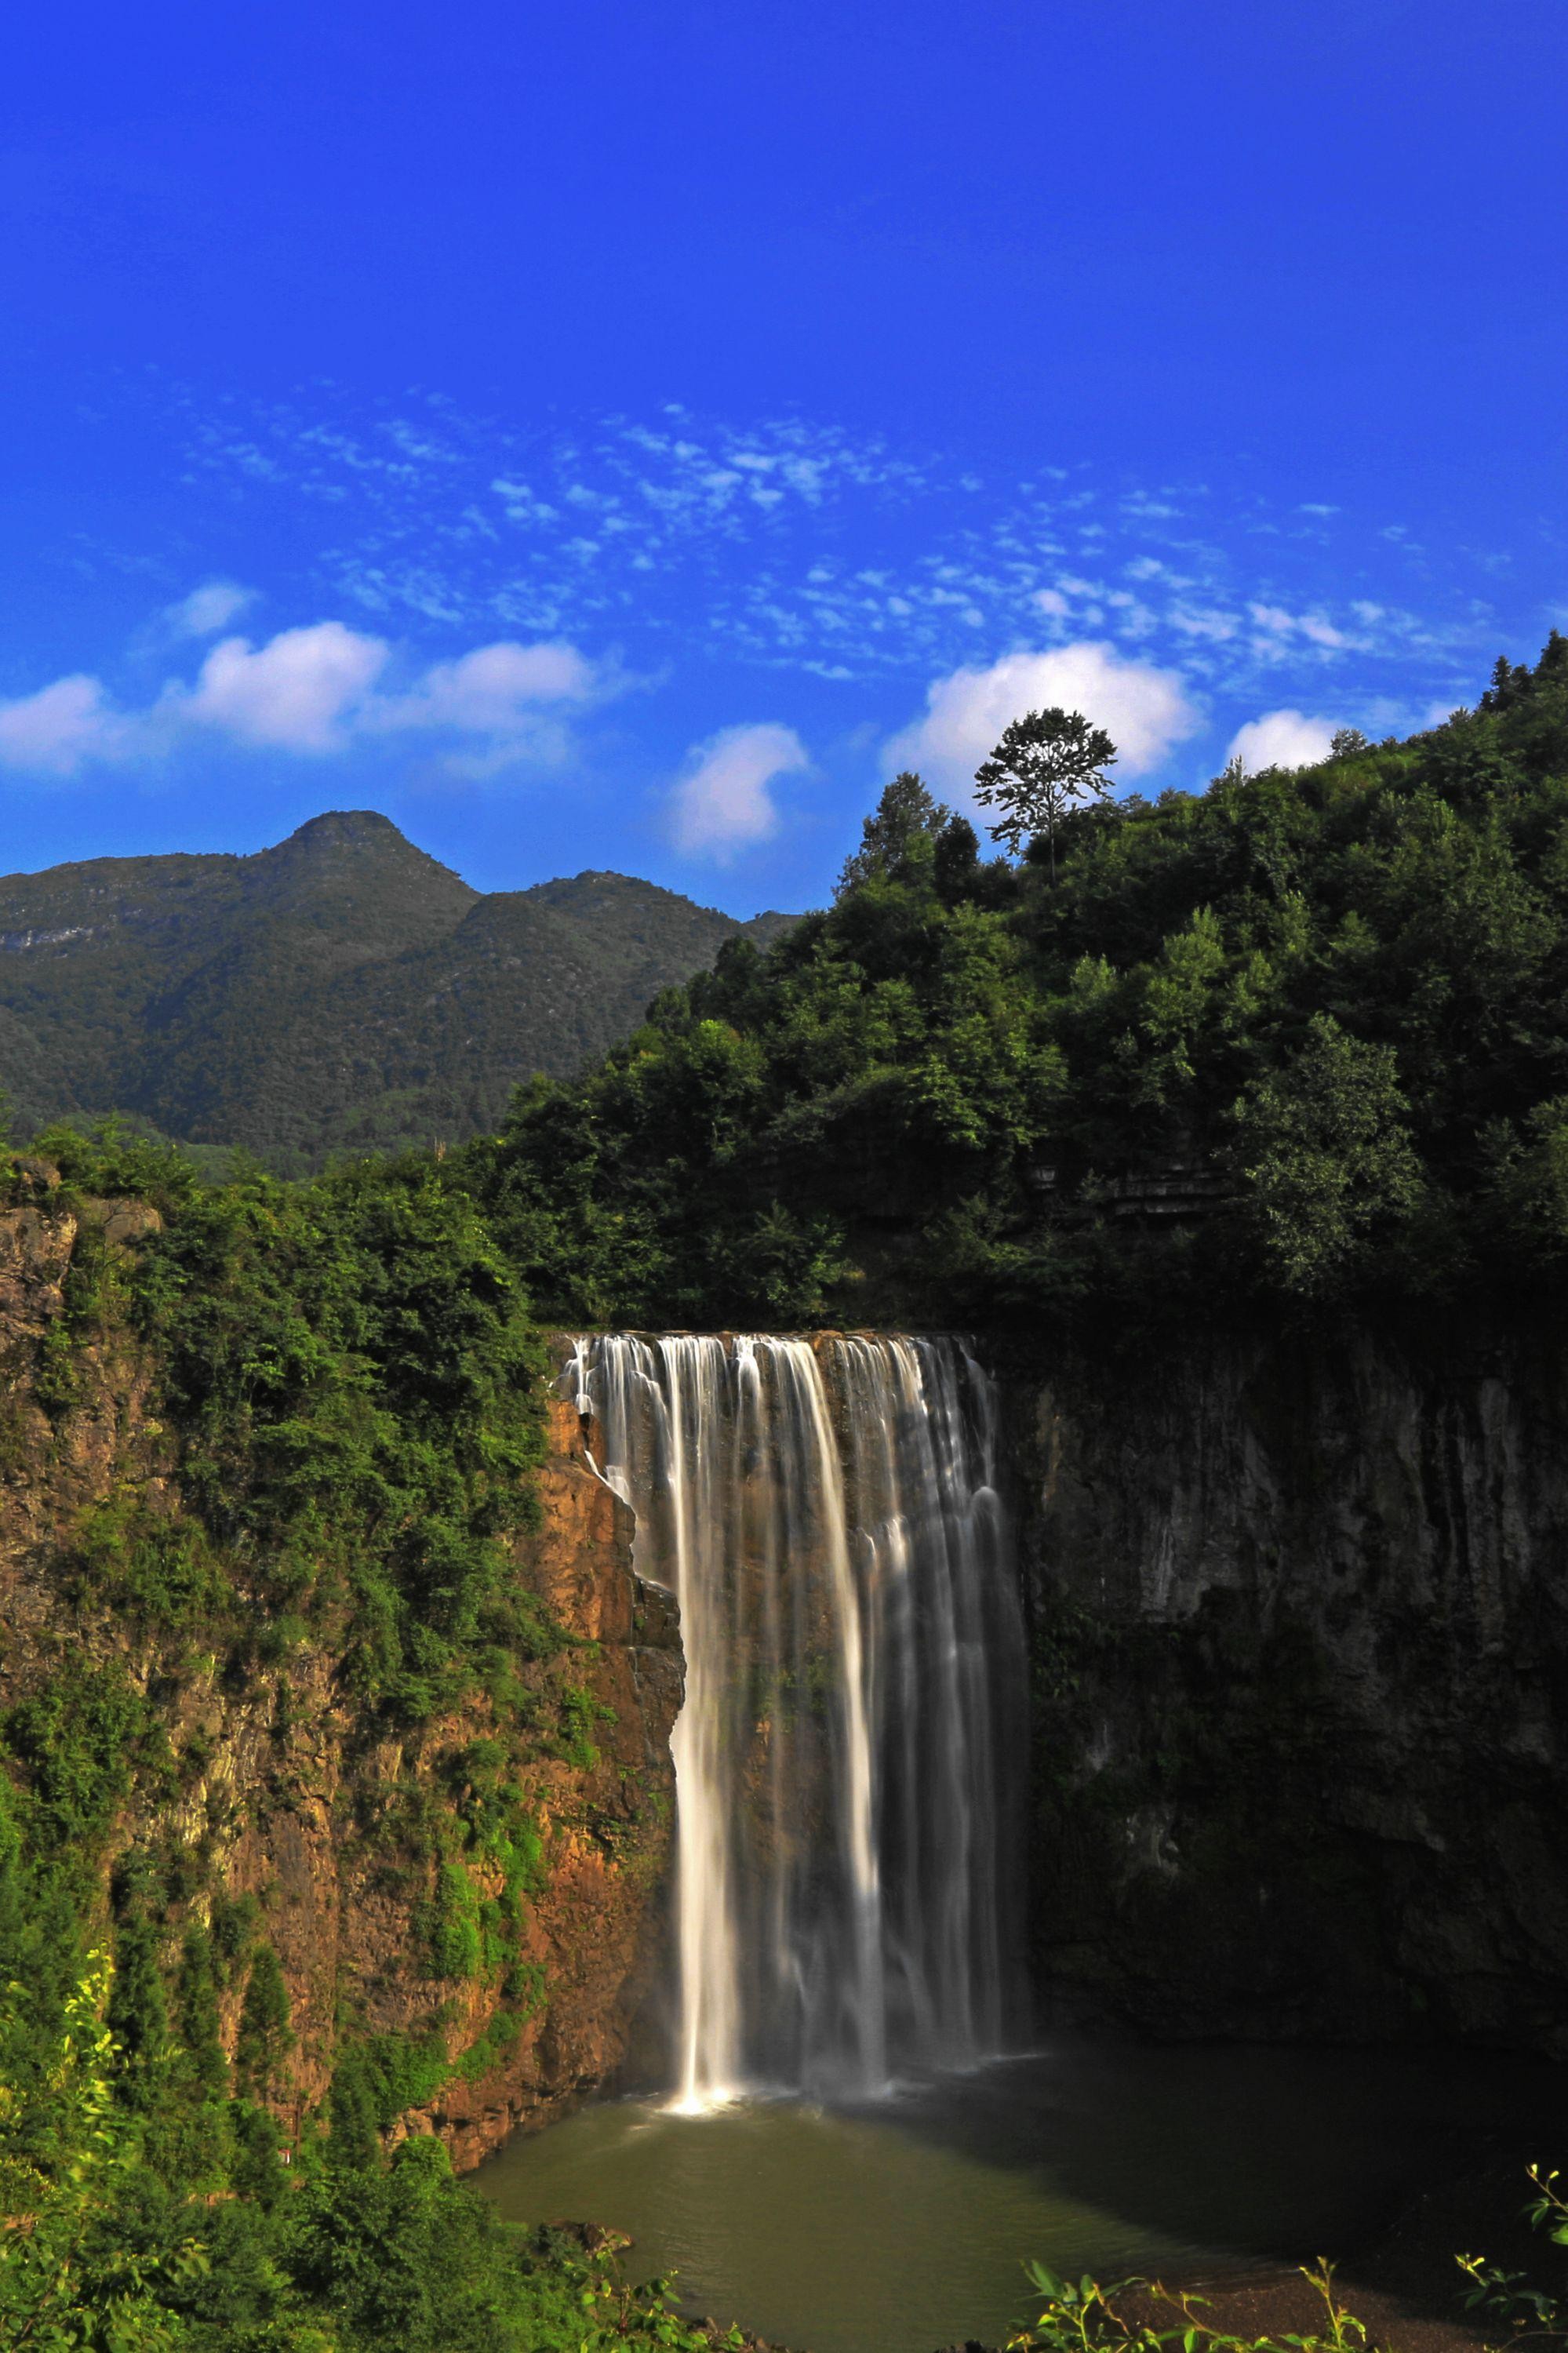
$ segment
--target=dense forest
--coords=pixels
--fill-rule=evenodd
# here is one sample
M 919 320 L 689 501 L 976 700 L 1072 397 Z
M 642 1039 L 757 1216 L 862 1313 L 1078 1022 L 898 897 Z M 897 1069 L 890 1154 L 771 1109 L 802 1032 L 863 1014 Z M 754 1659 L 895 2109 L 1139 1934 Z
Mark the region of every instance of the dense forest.
M 291 2028 L 264 1922 L 227 1904 L 160 1815 L 182 1769 L 167 1741 L 170 1697 L 199 1672 L 244 1696 L 307 1640 L 329 1641 L 366 1745 L 481 1694 L 497 1736 L 434 1798 L 421 1834 L 455 1968 L 488 1969 L 525 1906 L 537 1858 L 513 1778 L 521 1758 L 588 1738 L 558 1628 L 508 1573 L 506 1543 L 529 1514 L 543 1327 L 554 1323 L 795 1326 L 907 1320 L 1076 1335 L 1181 1318 L 1431 1307 L 1549 1291 L 1568 1260 L 1568 640 L 1555 634 L 1534 669 L 1501 662 L 1479 706 L 1404 743 L 1344 739 L 1321 766 L 1219 777 L 1206 793 L 1086 808 L 1016 861 L 982 856 L 974 829 L 905 776 L 885 791 L 832 904 L 765 947 L 732 939 L 711 973 L 659 995 L 643 1027 L 585 1078 L 522 1089 L 498 1134 L 447 1152 L 351 1161 L 298 1184 L 248 1166 L 212 1184 L 173 1147 L 64 1124 L 0 1153 L 0 1209 L 79 1215 L 58 1318 L 31 1355 L 0 1329 L 0 1473 L 16 1474 L 30 1439 L 11 1406 L 25 1383 L 53 1445 L 88 1375 L 122 1343 L 150 1366 L 168 1474 L 93 1508 L 51 1559 L 78 1630 L 0 1722 L 0 2338 L 42 2348 L 479 2348 L 694 2342 L 654 2291 L 630 2298 L 604 2260 L 494 2223 L 425 2138 L 392 2150 L 415 2072 L 459 2063 L 443 2042 L 395 2049 L 345 2023 L 331 2091 L 286 2147 L 273 2081 Z M 501 1893 L 484 1913 L 465 1873 L 482 1853 Z M 239 2021 L 232 2051 L 215 2032 L 220 1994 Z M 523 1981 L 501 1993 L 516 2019 L 540 1993 Z M 104 1204 L 142 1205 L 108 1240 Z
M 711 974 L 661 996 L 642 1030 L 576 1086 L 538 1083 L 519 1097 L 498 1139 L 469 1148 L 463 1173 L 546 1315 L 653 1324 L 861 1321 L 1070 1325 L 1119 1300 L 1136 1314 L 1224 1313 L 1257 1300 L 1319 1306 L 1355 1293 L 1441 1302 L 1478 1287 L 1552 1281 L 1568 1249 L 1568 639 L 1554 632 L 1536 668 L 1500 662 L 1480 705 L 1404 743 L 1343 736 L 1329 762 L 1303 771 L 1226 772 L 1203 795 L 1103 803 L 1070 813 L 1048 847 L 1037 839 L 1019 862 L 980 856 L 973 828 L 904 776 L 887 789 L 830 910 L 805 919 L 766 955 L 732 942 Z

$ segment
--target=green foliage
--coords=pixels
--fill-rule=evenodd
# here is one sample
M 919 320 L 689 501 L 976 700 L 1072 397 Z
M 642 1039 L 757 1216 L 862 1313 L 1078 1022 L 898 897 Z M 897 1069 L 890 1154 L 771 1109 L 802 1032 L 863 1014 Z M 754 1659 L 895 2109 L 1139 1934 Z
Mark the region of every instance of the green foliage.
M 7 879 L 0 889 L 0 928 L 68 938 L 0 961 L 0 1079 L 16 1096 L 19 1134 L 64 1119 L 91 1128 L 93 1109 L 126 1113 L 125 1141 L 181 1137 L 191 1146 L 188 1171 L 223 1177 L 236 1145 L 260 1155 L 280 1174 L 301 1176 L 336 1154 L 405 1149 L 494 1128 L 514 1085 L 537 1070 L 569 1078 L 632 1030 L 657 990 L 705 967 L 726 938 L 767 939 L 788 919 L 767 915 L 747 925 L 651 884 L 604 872 L 484 897 L 405 840 L 385 818 L 362 811 L 317 818 L 279 847 L 249 858 L 181 856 L 90 861 Z M 145 1183 L 129 1180 L 113 1189 L 143 1194 Z
M 389 2162 L 380 2154 L 371 2119 L 373 2094 L 334 2083 L 327 2156 L 281 2164 L 278 2126 L 266 2111 L 241 2101 L 227 2111 L 228 2196 L 148 2167 L 153 2124 L 119 2095 L 125 2060 L 102 2018 L 111 1996 L 108 1966 L 96 1954 L 66 2003 L 59 2027 L 25 2077 L 16 2072 L 16 1988 L 0 1998 L 0 2207 L 11 2223 L 0 2235 L 0 2343 L 53 2353 L 604 2353 L 657 2347 L 704 2353 L 711 2341 L 676 2317 L 665 2283 L 627 2286 L 609 2253 L 589 2253 L 561 2232 L 520 2232 L 452 2176 L 443 2148 L 429 2137 L 407 2141 Z
M 1544 2287 L 1523 2271 L 1506 2271 L 1476 2254 L 1461 2254 L 1455 2259 L 1470 2284 L 1463 2298 L 1466 2308 L 1505 2322 L 1516 2342 L 1522 2337 L 1561 2344 L 1568 2340 L 1568 2283 L 1561 2276 L 1563 2267 L 1558 2263 L 1559 2278 L 1552 2287 Z M 1568 2248 L 1568 2203 L 1558 2188 L 1560 2174 L 1532 2164 L 1528 2170 L 1534 2194 L 1526 2211 L 1531 2223 L 1558 2249 Z
M 76 1599 L 104 1608 L 137 1625 L 170 1631 L 218 1628 L 236 1615 L 237 1599 L 231 1576 L 216 1554 L 200 1521 L 173 1518 L 151 1510 L 140 1497 L 122 1493 L 95 1507 L 79 1526 L 62 1569 Z
M 558 1693 L 562 1729 L 556 1746 L 561 1758 L 581 1770 L 593 1770 L 599 1762 L 599 1752 L 592 1738 L 592 1730 L 599 1723 L 614 1721 L 614 1710 L 596 1701 L 588 1686 L 564 1681 Z
M 505 1540 L 527 1522 L 539 1442 L 535 1378 L 540 1362 L 520 1286 L 473 1198 L 432 1158 L 362 1165 L 299 1187 L 249 1170 L 217 1187 L 200 1184 L 187 1166 L 112 1128 L 93 1138 L 61 1131 L 45 1139 L 72 1195 L 93 1198 L 138 1182 L 155 1201 L 161 1222 L 115 1256 L 92 1314 L 129 1319 L 155 1350 L 163 1410 L 177 1439 L 177 1508 L 128 1486 L 86 1514 L 64 1566 L 78 1601 L 157 1634 L 203 1635 L 214 1651 L 277 1662 L 313 1622 L 347 1648 L 349 1685 L 363 1700 L 413 1720 L 452 1704 L 476 1683 L 515 1698 L 515 1663 L 561 1648 L 560 1630 L 511 1575 Z M 52 1326 L 44 1384 L 57 1405 L 75 1396 L 86 1307 Z
M 221 2044 L 217 1979 L 211 1935 L 197 1926 L 187 1927 L 183 1939 L 176 1990 L 179 2032 L 194 2083 L 207 2095 L 221 2098 L 228 2090 L 228 2067 Z
M 853 891 L 876 879 L 897 881 L 934 871 L 938 845 L 950 821 L 950 812 L 934 799 L 919 776 L 906 770 L 896 776 L 882 793 L 876 811 L 863 820 L 861 848 L 846 861 L 839 880 L 839 894 Z
M 103 1340 L 112 1311 L 123 1295 L 119 1269 L 90 1203 L 80 1208 L 61 1286 L 61 1313 L 48 1324 L 32 1383 L 36 1399 L 57 1423 L 77 1403 L 79 1369 L 85 1350 Z M 112 1150 L 117 1132 L 111 1122 L 106 1134 Z M 71 1187 L 63 1190 L 63 1205 L 73 1206 Z
M 437 1978 L 472 1981 L 480 1976 L 482 1955 L 479 1893 L 463 1864 L 451 1861 L 440 1865 L 433 1897 L 422 1910 L 418 1924 L 426 1948 L 428 1975 Z
M 10 2221 L 0 2236 L 0 2343 L 51 2353 L 161 2353 L 185 2341 L 169 2302 L 183 2295 L 204 2266 L 195 2231 L 172 2234 L 150 2247 L 122 2227 L 123 2210 L 135 2195 L 135 2129 L 115 2098 L 118 2050 L 101 2015 L 111 1974 L 101 1955 L 93 1955 L 87 1976 L 66 2002 L 59 2041 L 26 2084 L 9 2067 L 0 2077 L 0 2206 Z
M 97 1664 L 68 1651 L 48 1686 L 14 1706 L 2 1720 L 5 1743 L 25 1775 L 24 1820 L 31 1845 L 45 1855 L 90 1855 L 103 1837 L 118 1807 L 129 1797 L 135 1772 L 152 1788 L 167 1777 L 171 1762 L 163 1727 L 152 1704 L 132 1686 L 118 1661 Z
M 1423 1172 L 1408 1134 L 1409 1105 L 1398 1083 L 1396 1058 L 1392 1048 L 1363 1042 L 1347 1034 L 1330 1014 L 1313 1015 L 1305 1042 L 1290 1062 L 1249 1084 L 1236 1107 L 1237 1167 L 1265 1258 L 1283 1290 L 1310 1296 L 1340 1284 L 1365 1255 L 1376 1232 L 1396 1230 L 1420 1200 Z
M 169 2042 L 168 2010 L 160 1968 L 157 1934 L 152 1923 L 138 1910 L 121 1921 L 115 1938 L 114 1970 L 107 2022 L 122 2057 L 121 2086 L 132 2105 L 147 2110 L 154 2105 Z
M 575 1088 L 542 1083 L 519 1094 L 499 1139 L 468 1147 L 459 1167 L 544 1311 L 556 1320 L 672 1326 L 923 1321 L 1038 1335 L 1043 1320 L 1096 1335 L 1286 1302 L 1314 1314 L 1351 1299 L 1499 1294 L 1563 1281 L 1568 1247 L 1568 640 L 1554 636 L 1534 670 L 1511 666 L 1478 707 L 1404 744 L 1341 739 L 1319 767 L 1220 776 L 1205 794 L 1063 807 L 1054 824 L 1055 883 L 1039 860 L 980 862 L 916 777 L 900 776 L 882 798 L 831 911 L 804 919 L 765 955 L 731 947 L 710 974 L 658 999 L 643 1029 Z
M 1220 2328 L 1204 2317 L 1208 2301 L 1199 2293 L 1169 2290 L 1160 2284 L 1129 2279 L 1106 2289 L 1088 2276 L 1072 2283 L 1037 2262 L 1025 2267 L 1043 2306 L 1035 2322 L 1008 2338 L 1009 2353 L 1167 2353 L 1167 2348 L 1181 2348 L 1181 2353 L 1366 2353 L 1370 2336 L 1364 2325 L 1340 2304 L 1335 2288 L 1333 2266 L 1322 2261 L 1302 2272 L 1323 2303 L 1323 2318 L 1320 2329 L 1280 2337 L 1245 2337 Z
M 236 2052 L 236 2073 L 243 2087 L 262 2097 L 274 2087 L 281 2063 L 292 2045 L 290 1998 L 276 1951 L 270 1940 L 260 1939 L 253 1947 L 239 2018 Z
M 1025 843 L 1041 837 L 1046 841 L 1052 874 L 1054 880 L 1056 836 L 1065 817 L 1075 806 L 1108 797 L 1111 783 L 1106 772 L 1118 757 L 1110 737 L 1078 712 L 1053 707 L 1027 713 L 1011 723 L 976 776 L 976 797 L 981 805 L 1001 809 L 1001 820 L 989 829 L 1015 856 Z
M 373 2075 L 364 2047 L 348 2044 L 340 2046 L 334 2063 L 329 2095 L 330 2158 L 334 2166 L 359 2171 L 373 2166 L 380 2156 L 379 2123 Z

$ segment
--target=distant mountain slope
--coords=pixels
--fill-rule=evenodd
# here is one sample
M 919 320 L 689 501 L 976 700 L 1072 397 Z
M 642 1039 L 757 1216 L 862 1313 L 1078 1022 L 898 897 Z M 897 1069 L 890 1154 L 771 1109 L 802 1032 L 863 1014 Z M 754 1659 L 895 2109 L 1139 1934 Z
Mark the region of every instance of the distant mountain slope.
M 192 1144 L 241 1145 L 283 1168 L 304 1168 L 335 1148 L 460 1138 L 497 1123 L 514 1084 L 538 1071 L 570 1077 L 632 1030 L 657 990 L 706 967 L 726 938 L 742 934 L 766 944 L 793 919 L 767 913 L 746 923 L 632 877 L 594 871 L 512 893 L 482 894 L 408 842 L 386 818 L 355 811 L 322 816 L 260 854 L 104 859 L 0 879 L 0 1079 L 22 1133 L 52 1118 L 121 1110 Z

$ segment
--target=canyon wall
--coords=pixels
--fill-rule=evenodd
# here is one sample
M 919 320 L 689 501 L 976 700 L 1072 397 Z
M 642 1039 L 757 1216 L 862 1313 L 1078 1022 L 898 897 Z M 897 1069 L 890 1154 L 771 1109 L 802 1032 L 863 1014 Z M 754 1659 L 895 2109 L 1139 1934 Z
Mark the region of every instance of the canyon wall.
M 630 1567 L 631 1515 L 590 1469 L 576 1408 L 550 1398 L 536 1525 L 514 1541 L 515 1573 L 551 1611 L 563 1648 L 521 1667 L 522 1701 L 507 1709 L 478 1692 L 456 1713 L 402 1726 L 356 1703 L 330 1638 L 300 1625 L 275 1650 L 239 1657 L 148 1626 L 83 1577 L 82 1535 L 117 1501 L 177 1520 L 181 1511 L 173 1441 L 155 1416 L 152 1366 L 123 1324 L 72 1336 L 68 1286 L 79 1224 L 96 1222 L 112 1251 L 132 1247 L 154 1214 L 140 1202 L 62 1202 L 41 1167 L 32 1200 L 0 1214 L 0 1725 L 65 1689 L 124 1690 L 143 1711 L 136 1768 L 96 1856 L 102 1936 L 110 1936 L 111 1887 L 133 1883 L 172 1973 L 185 1930 L 225 1919 L 275 1948 L 289 1993 L 291 2042 L 268 2100 L 289 2133 L 324 2100 L 343 2040 L 351 2036 L 404 2072 L 413 2096 L 391 2129 L 440 2131 L 460 2164 L 471 2164 L 519 2126 L 542 2123 L 615 2073 L 660 1950 L 673 1799 L 668 1736 L 681 1700 L 682 1667 L 673 1608 Z M 442 1977 L 429 1926 L 479 1782 L 502 1780 L 531 1848 L 520 1932 L 493 1963 Z M 479 1908 L 500 1893 L 501 1868 L 482 1854 L 464 1866 L 464 1898 Z M 241 1948 L 221 1995 L 224 2042 L 233 2056 L 246 1981 Z
M 1568 2052 L 1568 1360 L 1556 1332 L 1513 1330 L 1500 1341 L 1455 1330 L 1403 1338 L 1291 1333 L 1194 1342 L 1181 1353 L 1010 1383 L 1011 1441 L 1033 1636 L 1032 1892 L 1034 1968 L 1052 2012 L 1188 2036 L 1457 2037 Z
M 1016 1517 L 1031 1629 L 1031 1966 L 1047 2014 L 1177 2035 L 1467 2039 L 1568 2051 L 1568 1354 L 1552 1330 L 1202 1338 L 1106 1366 L 1007 1367 L 1001 1451 Z M 65 1771 L 63 1746 L 38 1763 L 39 1723 L 90 1687 L 134 1701 L 134 1756 L 87 1757 L 101 1782 L 126 1765 L 111 1818 L 90 1850 L 101 1936 L 130 1911 L 152 1921 L 170 1981 L 192 1926 L 220 1954 L 222 2037 L 235 2053 L 249 1952 L 270 1944 L 289 1993 L 289 2044 L 265 2095 L 291 2134 L 322 2111 L 344 2049 L 369 2052 L 398 2091 L 387 2131 L 437 2130 L 464 2165 L 611 2081 L 626 2063 L 664 1957 L 673 1791 L 669 1741 L 683 1680 L 673 1605 L 632 1569 L 630 1514 L 593 1472 L 601 1437 L 552 1394 L 535 1525 L 512 1541 L 515 1577 L 546 1608 L 559 1649 L 522 1662 L 511 1698 L 474 1691 L 457 1711 L 401 1725 L 354 1695 L 330 1626 L 296 1624 L 238 1647 L 151 1621 L 104 1584 L 89 1540 L 118 1509 L 182 1519 L 175 1440 L 158 1418 L 154 1368 L 124 1316 L 72 1317 L 72 1250 L 86 1222 L 110 1255 L 133 1250 L 154 1214 L 138 1201 L 68 1201 L 40 1166 L 28 1198 L 0 1213 L 0 1725 L 17 1787 Z M 450 1881 L 484 1929 L 460 1968 L 433 1926 Z M 474 1826 L 503 1800 L 513 1829 L 513 1882 Z

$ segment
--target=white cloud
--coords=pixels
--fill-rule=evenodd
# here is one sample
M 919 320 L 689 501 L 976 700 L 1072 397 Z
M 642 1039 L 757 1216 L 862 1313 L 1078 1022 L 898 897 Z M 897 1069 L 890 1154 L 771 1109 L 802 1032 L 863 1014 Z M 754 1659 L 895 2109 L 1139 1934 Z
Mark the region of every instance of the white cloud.
M 194 692 L 177 689 L 171 702 L 184 720 L 223 729 L 244 743 L 314 754 L 340 749 L 345 739 L 343 723 L 364 701 L 391 652 L 386 642 L 330 621 L 281 632 L 258 649 L 239 636 L 223 640 L 207 656 Z
M 1032 710 L 1056 706 L 1078 710 L 1110 733 L 1119 751 L 1118 776 L 1135 777 L 1155 768 L 1173 744 L 1193 733 L 1200 723 L 1175 673 L 1120 657 L 1108 643 L 1082 641 L 1044 652 L 1016 652 L 985 670 L 961 669 L 928 688 L 927 713 L 888 742 L 882 755 L 888 766 L 914 768 L 949 795 L 965 796 L 977 770 L 1012 720 Z
M 768 786 L 777 776 L 810 766 L 809 755 L 794 730 L 779 723 L 761 723 L 727 728 L 689 754 L 690 772 L 676 785 L 672 798 L 672 833 L 676 845 L 684 853 L 726 862 L 738 851 L 776 834 L 780 814 Z
M 428 669 L 399 694 L 379 691 L 394 653 L 387 640 L 328 621 L 282 631 L 258 647 L 243 637 L 226 638 L 207 652 L 193 684 L 171 681 L 154 704 L 140 711 L 116 712 L 99 680 L 82 673 L 62 678 L 31 695 L 0 704 L 0 766 L 63 777 L 87 765 L 166 754 L 193 732 L 221 734 L 242 745 L 313 756 L 342 752 L 357 739 L 418 731 L 448 741 L 448 765 L 456 774 L 487 775 L 524 758 L 552 765 L 569 754 L 572 738 L 559 713 L 605 698 L 628 683 L 615 665 L 594 665 L 566 641 L 493 643 Z
M 101 681 L 82 673 L 59 679 L 32 695 L 0 703 L 0 765 L 47 775 L 68 776 L 88 761 L 115 758 L 124 743 L 127 724 L 107 705 Z
M 228 627 L 243 609 L 255 601 L 255 593 L 229 581 L 216 580 L 201 585 L 183 599 L 166 608 L 163 617 L 170 635 L 176 638 L 210 636 Z
M 1328 757 L 1332 736 L 1340 723 L 1319 717 L 1310 717 L 1293 708 L 1283 708 L 1265 714 L 1241 726 L 1228 747 L 1227 758 L 1240 758 L 1249 774 L 1272 767 L 1290 768 L 1313 765 Z
M 475 649 L 457 659 L 431 667 L 408 695 L 386 702 L 377 715 L 377 723 L 388 727 L 443 727 L 481 733 L 507 734 L 526 724 L 530 708 L 540 703 L 584 703 L 603 696 L 607 677 L 569 644 L 557 640 L 527 645 L 504 640 Z

